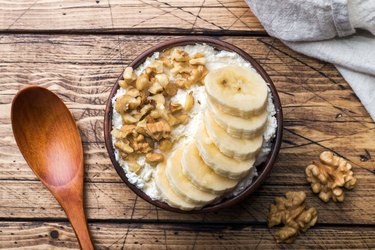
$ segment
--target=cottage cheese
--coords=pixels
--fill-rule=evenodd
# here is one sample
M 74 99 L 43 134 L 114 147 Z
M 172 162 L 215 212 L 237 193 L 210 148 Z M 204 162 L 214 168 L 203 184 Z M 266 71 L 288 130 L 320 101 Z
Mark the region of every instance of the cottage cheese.
M 171 100 L 174 102 L 184 103 L 186 95 L 192 90 L 195 102 L 193 108 L 189 113 L 190 119 L 186 125 L 180 125 L 172 129 L 171 138 L 174 143 L 173 149 L 186 145 L 193 140 L 199 125 L 202 120 L 203 111 L 206 106 L 206 99 L 204 86 L 200 86 L 194 85 L 188 90 L 179 89 L 177 93 Z M 209 71 L 230 65 L 236 65 L 249 68 L 255 71 L 249 62 L 248 62 L 236 53 L 216 50 L 212 47 L 205 44 L 197 44 L 178 47 L 191 55 L 199 52 L 204 54 L 206 58 L 206 66 Z M 252 183 L 253 179 L 257 174 L 256 167 L 265 161 L 271 149 L 271 142 L 275 135 L 277 124 L 275 107 L 270 93 L 268 99 L 267 111 L 268 115 L 267 127 L 264 133 L 264 142 L 254 166 L 250 172 L 237 186 L 232 192 L 226 195 L 226 197 L 236 196 Z M 155 168 L 146 163 L 144 157 L 138 158 L 138 163 L 143 166 L 141 172 L 137 174 L 129 171 L 126 161 L 122 160 L 117 149 L 114 146 L 115 157 L 124 170 L 129 182 L 133 184 L 140 189 L 152 199 L 159 200 L 162 198 L 157 190 L 153 176 Z M 155 59 L 159 57 L 159 53 L 156 52 L 134 71 L 138 75 Z M 120 115 L 114 108 L 112 120 L 113 128 L 122 128 L 122 120 Z M 117 97 L 124 95 L 127 90 L 120 88 L 112 100 L 113 108 Z M 112 141 L 114 145 L 114 137 Z

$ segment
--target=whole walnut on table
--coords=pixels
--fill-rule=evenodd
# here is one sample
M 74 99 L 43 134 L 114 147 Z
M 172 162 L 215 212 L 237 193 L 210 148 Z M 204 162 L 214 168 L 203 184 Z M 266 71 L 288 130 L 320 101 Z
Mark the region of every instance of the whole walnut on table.
M 305 210 L 304 202 L 306 198 L 306 193 L 302 191 L 298 192 L 286 192 L 286 198 L 282 197 L 275 197 L 275 204 L 271 205 L 268 218 L 268 227 L 270 228 L 276 225 L 284 224 L 284 227 L 277 231 L 276 235 L 277 242 L 292 243 L 295 239 L 299 232 L 305 232 L 312 226 L 314 226 L 317 220 L 317 210 L 314 208 L 310 208 Z
M 335 202 L 341 202 L 345 199 L 343 188 L 344 187 L 349 190 L 354 188 L 356 184 L 357 180 L 353 175 L 352 168 L 351 164 L 347 162 L 344 158 L 336 156 L 332 152 L 326 151 L 320 154 L 319 161 L 315 161 L 310 165 L 306 168 L 306 172 L 307 180 L 311 185 L 312 191 L 315 193 L 319 193 L 319 198 L 327 203 L 331 198 Z

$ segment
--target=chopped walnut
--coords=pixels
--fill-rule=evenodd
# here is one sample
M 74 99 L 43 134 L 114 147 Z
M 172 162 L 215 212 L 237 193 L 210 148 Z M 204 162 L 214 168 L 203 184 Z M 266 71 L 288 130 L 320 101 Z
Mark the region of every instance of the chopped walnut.
M 132 161 L 128 161 L 128 167 L 129 171 L 130 171 L 137 174 L 140 170 L 141 169 L 141 165 L 136 162 Z
M 145 135 L 139 134 L 135 139 L 135 141 L 140 142 L 141 142 L 145 139 L 144 136 Z
M 137 89 L 130 87 L 127 92 L 123 95 L 117 98 L 115 104 L 115 108 L 118 113 L 122 114 L 128 110 L 129 109 L 133 109 L 137 107 L 141 104 L 141 98 L 139 97 L 140 93 Z
M 136 81 L 136 87 L 138 90 L 142 90 L 147 89 L 150 83 L 149 78 L 146 74 L 143 74 L 139 76 Z
M 206 63 L 206 58 L 204 57 L 199 57 L 201 58 L 196 58 L 190 59 L 189 63 L 192 65 L 205 65 Z
M 141 91 L 140 93 L 141 103 L 146 103 L 147 99 L 149 95 L 150 94 L 146 91 Z
M 118 129 L 113 129 L 111 132 L 112 136 L 113 136 L 117 139 L 125 139 L 135 128 L 135 126 L 133 125 L 125 125 Z
M 167 123 L 171 125 L 169 126 L 175 126 L 180 124 L 176 117 L 175 117 L 171 114 L 167 114 L 167 117 L 163 118 L 165 119 L 169 122 Z
M 203 65 L 199 65 L 197 68 L 193 69 L 189 78 L 188 77 L 188 81 L 192 84 L 201 83 L 201 82 L 205 76 L 206 76 L 208 72 L 207 68 Z
M 271 204 L 268 219 L 268 227 L 270 228 L 276 225 L 282 224 L 285 225 L 281 229 L 277 231 L 276 235 L 277 242 L 281 242 L 290 243 L 294 242 L 295 238 L 299 232 L 303 232 L 307 231 L 310 227 L 314 226 L 317 220 L 317 210 L 314 208 L 310 208 L 306 210 L 304 204 L 306 197 L 306 193 L 302 191 L 298 192 L 286 192 L 286 198 L 282 197 L 275 197 L 275 204 Z
M 181 114 L 174 117 L 177 119 L 177 124 L 186 124 L 188 122 L 189 116 L 186 114 Z
M 319 161 L 314 161 L 313 164 L 308 166 L 305 171 L 307 180 L 311 185 L 312 191 L 315 193 L 319 193 L 319 198 L 327 203 L 331 198 L 335 202 L 343 202 L 345 197 L 344 194 L 343 187 L 350 190 L 354 188 L 356 184 L 357 180 L 353 175 L 352 168 L 351 164 L 344 159 L 335 155 L 332 152 L 326 151 L 320 154 Z
M 178 79 L 176 79 L 176 84 L 181 88 L 189 89 L 192 85 L 197 84 L 202 84 L 202 82 L 203 78 L 207 75 L 208 71 L 206 67 L 203 65 L 198 65 L 197 67 L 190 69 L 189 68 L 188 74 L 180 74 L 178 75 L 182 77 Z
M 151 86 L 148 91 L 152 94 L 154 94 L 154 95 L 159 93 L 163 91 L 163 87 L 158 83 L 160 82 L 155 81 L 157 82 L 154 82 Z
M 176 79 L 176 81 L 175 81 L 177 86 L 182 89 L 183 88 L 184 88 L 190 84 L 186 83 L 187 79 L 183 78 L 181 79 Z
M 134 124 L 139 121 L 137 120 L 139 119 L 137 119 L 129 114 L 124 114 L 122 117 L 124 123 L 127 124 Z
M 147 104 L 140 109 L 142 110 L 135 110 L 136 112 L 137 113 L 133 115 L 138 121 L 140 120 L 147 115 L 150 111 L 154 109 L 154 106 L 150 104 Z
M 165 97 L 161 94 L 156 94 L 158 95 L 154 95 L 149 97 L 151 99 L 149 100 L 154 100 L 156 103 L 156 107 L 159 108 L 160 108 L 160 107 L 165 105 Z
M 172 50 L 174 51 L 171 52 L 171 56 L 172 60 L 177 61 L 175 62 L 180 62 L 189 61 L 190 57 L 189 57 L 188 53 L 180 49 L 176 49 L 178 48 Z
M 124 95 L 119 97 L 116 99 L 115 105 L 115 109 L 118 113 L 122 114 L 123 113 L 127 110 L 128 106 L 128 103 L 131 98 L 132 97 L 126 96 L 128 95 Z
M 184 105 L 184 109 L 187 111 L 189 111 L 193 108 L 194 104 L 194 100 L 193 93 L 191 90 L 186 96 Z
M 199 53 L 194 54 L 192 58 L 196 59 L 197 58 L 201 58 L 206 56 L 202 53 L 198 52 Z
M 138 97 L 134 98 L 134 97 L 130 99 L 128 103 L 129 110 L 130 109 L 134 109 L 138 107 L 141 103 L 142 102 L 141 97 Z
M 173 64 L 172 64 L 171 60 L 165 57 L 162 57 L 160 60 L 162 61 L 164 66 L 168 68 L 173 68 Z
M 173 65 L 173 67 L 170 71 L 173 75 L 178 76 L 176 75 L 186 73 L 189 74 L 191 72 L 192 68 L 190 65 L 190 64 L 183 62 L 175 62 Z
M 149 153 L 147 154 L 146 155 L 146 162 L 150 164 L 151 165 L 155 165 L 163 161 L 164 159 L 164 158 L 163 154 L 157 153 Z
M 171 113 L 175 113 L 180 111 L 183 110 L 183 106 L 179 103 L 176 103 L 170 102 L 169 107 L 169 111 L 170 109 Z
M 126 93 L 126 95 L 127 95 L 131 97 L 136 97 L 140 96 L 140 94 L 139 90 L 133 87 L 129 87 Z
M 150 67 L 154 72 L 159 74 L 162 73 L 163 73 L 163 62 L 159 60 L 155 60 L 149 65 L 149 69 Z
M 124 142 L 125 141 L 119 140 L 117 141 L 116 141 L 114 145 L 115 145 L 115 147 L 124 152 L 129 154 L 134 152 L 134 150 L 129 144 Z
M 125 89 L 129 86 L 128 85 L 125 81 L 126 80 L 119 80 L 118 83 L 120 87 Z
M 160 121 L 152 123 L 146 123 L 146 131 L 149 136 L 154 139 L 158 141 L 163 138 L 169 138 L 171 130 L 171 128 L 167 121 L 163 120 L 160 120 Z
M 143 140 L 142 141 L 138 141 L 134 138 L 133 137 L 130 141 L 130 145 L 134 150 L 137 153 L 142 153 L 144 154 L 152 151 L 152 145 L 150 145 L 147 141 Z
M 164 88 L 168 85 L 169 81 L 169 79 L 167 75 L 165 74 L 159 74 L 155 75 L 156 80 L 158 84 Z
M 129 67 L 125 68 L 123 75 L 124 82 L 128 85 L 132 84 L 137 78 L 137 76 L 134 71 L 132 67 Z M 121 84 L 120 86 L 122 87 Z
M 161 116 L 158 110 L 152 110 L 150 113 L 150 117 L 155 118 L 153 119 L 157 119 L 161 117 Z
M 165 152 L 170 150 L 171 148 L 172 150 L 172 146 L 173 146 L 171 141 L 166 139 L 161 141 L 160 142 L 159 147 L 161 151 Z

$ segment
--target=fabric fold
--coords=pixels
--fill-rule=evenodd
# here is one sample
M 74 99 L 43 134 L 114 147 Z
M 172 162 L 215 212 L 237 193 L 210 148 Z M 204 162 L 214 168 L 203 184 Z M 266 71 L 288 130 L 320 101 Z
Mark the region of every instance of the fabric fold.
M 350 22 L 348 10 L 347 0 L 331 0 L 332 10 L 332 14 L 334 23 L 339 37 L 347 36 L 355 33 L 355 30 Z
M 300 53 L 334 64 L 339 71 L 352 88 L 375 122 L 375 38 L 373 35 L 375 32 L 375 0 L 261 0 L 247 0 L 247 2 L 266 30 L 270 35 L 280 39 L 285 44 L 292 49 Z

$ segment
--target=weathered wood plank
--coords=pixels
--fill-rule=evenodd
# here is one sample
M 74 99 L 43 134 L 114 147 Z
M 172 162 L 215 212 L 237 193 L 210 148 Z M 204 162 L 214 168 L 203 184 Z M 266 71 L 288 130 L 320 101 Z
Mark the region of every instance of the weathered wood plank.
M 306 203 L 306 207 L 315 206 L 319 212 L 319 224 L 375 224 L 375 211 L 369 208 L 375 207 L 375 183 L 370 180 L 362 179 L 353 191 L 346 192 L 346 199 L 344 203 L 337 204 L 332 202 L 327 204 L 319 200 L 317 196 L 312 193 L 307 185 L 289 185 L 265 184 L 255 193 L 238 206 L 215 213 L 186 215 L 164 211 L 153 206 L 139 198 L 122 183 L 86 183 L 85 188 L 86 211 L 89 219 L 113 220 L 164 221 L 217 222 L 250 223 L 265 223 L 270 205 L 276 196 L 281 196 L 289 190 L 305 190 L 308 196 Z M 30 181 L 1 181 L 0 196 L 1 201 L 0 212 L 0 218 L 27 218 L 32 219 L 39 218 L 60 219 L 65 218 L 65 214 L 49 192 L 40 182 Z
M 263 226 L 246 226 L 240 227 L 209 225 L 181 225 L 159 224 L 117 224 L 95 223 L 89 225 L 96 249 L 234 249 L 315 249 L 319 248 L 332 249 L 370 249 L 375 247 L 375 228 L 357 227 L 315 227 L 298 237 L 294 244 L 276 244 L 273 235 L 277 229 L 268 229 Z M 61 222 L 57 223 L 37 222 L 1 222 L 0 248 L 15 249 L 79 249 L 79 245 L 69 224 Z
M 145 0 L 129 1 L 114 0 L 106 1 L 86 1 L 82 0 L 76 1 L 71 0 L 67 1 L 39 1 L 31 0 L 19 2 L 1 0 L 0 5 L 0 31 L 48 31 L 91 32 L 118 32 L 177 33 L 219 33 L 225 32 L 232 33 L 239 32 L 243 33 L 264 32 L 264 30 L 245 2 L 241 0 L 210 0 L 176 1 Z
M 373 153 L 373 147 L 369 138 L 375 137 L 375 130 L 366 131 L 353 135 L 355 136 L 334 137 L 318 142 L 312 141 L 302 133 L 297 132 L 295 127 L 289 129 L 287 126 L 284 137 L 284 142 L 277 162 L 271 174 L 270 178 L 266 183 L 275 183 L 285 185 L 291 185 L 295 184 L 302 185 L 306 184 L 304 172 L 305 167 L 318 157 L 318 154 L 328 148 L 344 154 L 348 158 L 355 163 L 353 169 L 355 176 L 366 183 L 374 181 L 375 177 L 373 173 L 374 169 L 373 159 L 369 159 L 365 150 L 371 150 Z M 11 136 L 9 130 L 8 134 L 0 133 L 0 184 L 2 180 L 36 180 L 36 178 L 24 160 Z M 98 143 L 94 142 L 83 144 L 86 173 L 86 181 L 95 182 L 121 182 L 110 161 L 105 147 L 103 142 Z M 357 146 L 352 152 L 349 152 L 346 144 L 350 144 L 355 142 Z M 314 135 L 309 131 L 305 131 L 309 136 Z M 361 162 L 361 160 L 365 160 L 368 162 Z M 103 118 L 96 118 L 101 120 Z M 7 144 L 9 140 L 11 143 Z

